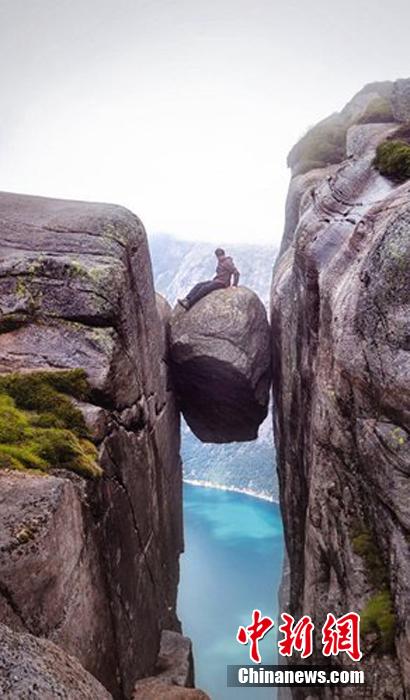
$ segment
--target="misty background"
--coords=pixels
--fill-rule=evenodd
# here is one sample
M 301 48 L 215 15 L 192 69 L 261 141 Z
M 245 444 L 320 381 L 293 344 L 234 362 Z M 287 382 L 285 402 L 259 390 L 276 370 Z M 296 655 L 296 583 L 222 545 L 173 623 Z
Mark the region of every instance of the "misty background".
M 140 216 L 149 232 L 168 232 L 187 239 L 277 245 L 282 231 L 284 203 L 289 175 L 285 163 L 287 152 L 308 127 L 332 111 L 340 109 L 366 82 L 407 76 L 409 65 L 408 23 L 410 11 L 406 0 L 377 4 L 368 0 L 346 0 L 342 5 L 322 0 L 316 2 L 259 0 L 0 0 L 0 188 L 5 190 L 67 198 L 114 202 L 127 206 Z

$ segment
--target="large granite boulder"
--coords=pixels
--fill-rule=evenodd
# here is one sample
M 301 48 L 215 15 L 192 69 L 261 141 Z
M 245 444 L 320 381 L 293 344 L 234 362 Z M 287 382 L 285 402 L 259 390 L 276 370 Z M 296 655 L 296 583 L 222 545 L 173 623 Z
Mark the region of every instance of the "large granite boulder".
M 286 606 L 296 618 L 309 613 L 319 629 L 329 611 L 339 615 L 352 610 L 361 613 L 364 657 L 360 665 L 366 672 L 366 688 L 324 690 L 320 697 L 403 698 L 410 694 L 410 556 L 410 461 L 409 457 L 410 407 L 410 206 L 409 183 L 400 185 L 381 176 L 373 165 L 377 145 L 392 135 L 399 124 L 376 121 L 351 126 L 347 131 L 348 160 L 293 178 L 288 201 L 286 237 L 274 274 L 272 290 L 272 332 L 274 355 L 275 428 L 282 509 L 290 568 Z M 404 109 L 406 86 L 401 83 L 390 90 L 396 112 L 399 96 Z M 312 663 L 323 661 L 318 634 L 318 645 Z M 350 666 L 349 658 L 339 653 L 338 662 Z M 293 691 L 294 698 L 306 697 L 308 692 Z
M 168 378 L 164 329 L 157 312 L 146 236 L 141 222 L 127 210 L 115 206 L 62 201 L 0 193 L 0 373 L 84 368 L 91 388 L 89 400 L 80 406 L 93 433 L 104 475 L 97 480 L 85 480 L 62 470 L 50 476 L 11 472 L 1 472 L 0 622 L 51 639 L 76 658 L 118 698 L 130 697 L 135 681 L 154 672 L 163 628 L 179 629 L 176 611 L 179 554 L 182 549 L 182 487 L 179 451 L 179 414 Z
M 26 633 L 15 633 L 5 625 L 0 623 L 0 695 L 3 700 L 53 700 L 57 698 L 63 700 L 110 700 L 112 697 L 102 685 L 89 673 L 83 668 L 76 658 L 67 654 L 55 644 L 45 639 L 40 639 Z
M 180 307 L 175 309 L 170 324 L 170 356 L 174 380 L 182 411 L 188 424 L 197 437 L 204 442 L 221 443 L 256 439 L 259 426 L 267 414 L 271 376 L 270 339 L 268 322 L 264 306 L 256 294 L 244 287 L 217 290 L 202 299 L 187 312 Z

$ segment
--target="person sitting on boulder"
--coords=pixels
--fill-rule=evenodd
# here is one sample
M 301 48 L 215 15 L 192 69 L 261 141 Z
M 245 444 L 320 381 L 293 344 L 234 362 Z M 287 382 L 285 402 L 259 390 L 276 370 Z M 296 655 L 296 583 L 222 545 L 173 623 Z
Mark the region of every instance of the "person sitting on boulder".
M 217 260 L 216 274 L 213 279 L 198 283 L 191 290 L 184 299 L 178 299 L 179 304 L 188 310 L 198 301 L 203 297 L 216 290 L 230 287 L 231 285 L 237 288 L 240 274 L 235 266 L 232 258 L 225 255 L 225 251 L 221 248 L 216 248 L 215 253 Z

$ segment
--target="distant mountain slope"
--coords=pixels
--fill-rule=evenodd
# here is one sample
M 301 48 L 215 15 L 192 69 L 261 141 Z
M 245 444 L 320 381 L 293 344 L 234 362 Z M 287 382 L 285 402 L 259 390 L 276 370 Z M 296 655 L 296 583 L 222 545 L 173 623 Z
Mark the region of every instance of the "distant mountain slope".
M 183 422 L 182 437 L 182 456 L 184 464 L 184 478 L 190 480 L 205 481 L 217 486 L 249 491 L 256 494 L 277 499 L 277 486 L 272 428 L 272 418 L 270 413 L 260 429 L 258 440 L 251 442 L 225 445 L 203 444 L 192 434 L 187 425 Z M 215 268 L 214 244 L 205 242 L 192 242 L 181 240 L 166 234 L 158 234 L 150 237 L 150 247 L 154 273 L 155 288 L 173 305 L 178 297 L 183 297 L 196 282 L 213 277 Z M 239 245 L 228 245 L 225 250 L 233 257 L 241 275 L 240 284 L 253 288 L 268 307 L 273 262 L 276 256 L 275 248 L 267 246 Z

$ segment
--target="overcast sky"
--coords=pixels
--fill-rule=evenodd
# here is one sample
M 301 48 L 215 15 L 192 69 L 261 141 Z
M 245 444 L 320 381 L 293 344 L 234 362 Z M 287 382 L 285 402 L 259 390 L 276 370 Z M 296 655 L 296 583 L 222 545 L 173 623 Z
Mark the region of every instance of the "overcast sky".
M 287 152 L 308 126 L 340 107 L 368 81 L 410 76 L 409 0 L 378 3 L 373 0 L 345 0 L 337 3 L 326 0 L 111 0 L 0 0 L 0 189 L 87 200 L 116 202 L 128 206 L 142 218 L 149 233 L 161 231 L 195 239 L 265 243 L 280 240 L 289 175 L 285 162 Z

